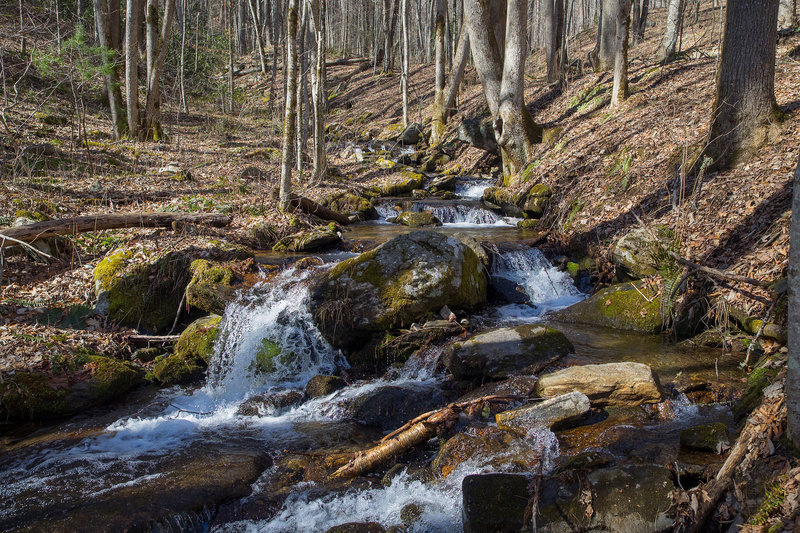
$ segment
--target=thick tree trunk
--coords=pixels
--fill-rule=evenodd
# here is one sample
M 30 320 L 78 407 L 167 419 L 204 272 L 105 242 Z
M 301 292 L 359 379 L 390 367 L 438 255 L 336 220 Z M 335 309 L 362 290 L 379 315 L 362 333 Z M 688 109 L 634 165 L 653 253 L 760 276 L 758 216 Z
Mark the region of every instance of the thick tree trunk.
M 119 139 L 127 133 L 127 121 L 120 88 L 117 50 L 113 47 L 112 35 L 110 27 L 109 4 L 107 0 L 94 0 L 95 22 L 100 47 L 113 51 L 108 71 L 104 76 L 105 84 L 109 102 L 114 138 Z
M 385 34 L 385 52 L 383 60 L 383 72 L 390 73 L 393 66 L 393 55 L 394 39 L 399 10 L 399 0 L 392 0 L 391 15 L 389 22 L 388 29 Z
M 127 109 L 127 119 L 130 138 L 136 138 L 139 130 L 139 99 L 138 76 L 138 49 L 140 20 L 139 16 L 141 12 L 141 0 L 127 0 L 126 11 L 125 49 L 126 61 L 126 76 L 125 81 Z
M 596 53 L 593 54 L 592 60 L 595 71 L 599 72 L 611 70 L 614 65 L 616 53 L 616 24 L 619 0 L 601 0 L 601 11 L 600 15 L 601 19 L 598 29 L 598 42 L 596 48 Z
M 566 58 L 565 49 L 566 40 L 565 37 L 565 15 L 564 0 L 543 0 L 543 4 L 544 10 L 543 14 L 545 31 L 545 48 L 547 63 L 547 75 L 549 83 L 555 83 L 561 81 L 563 66 Z
M 287 47 L 286 72 L 287 86 L 285 94 L 285 106 L 280 191 L 280 207 L 282 211 L 286 211 L 290 208 L 291 190 L 292 156 L 295 137 L 297 96 L 297 51 L 298 11 L 297 0 L 289 0 L 286 14 L 287 26 L 286 43 Z
M 431 145 L 437 145 L 441 142 L 445 127 L 446 120 L 445 95 L 445 31 L 446 5 L 444 0 L 436 0 L 435 23 L 435 67 L 436 71 L 435 78 L 433 110 L 431 125 Z
M 686 4 L 686 0 L 670 0 L 668 7 L 667 25 L 665 33 L 656 54 L 656 61 L 662 63 L 671 61 L 676 57 L 677 51 L 677 46 L 683 25 L 684 13 Z
M 616 23 L 616 33 L 617 39 L 611 106 L 615 107 L 628 98 L 628 43 L 630 19 L 630 0 L 619 0 L 618 16 Z
M 786 399 L 788 419 L 788 435 L 796 447 L 800 448 L 800 159 L 794 175 L 793 188 L 792 217 L 790 239 L 790 252 L 788 276 L 789 288 L 788 325 L 788 368 L 786 386 Z
M 755 3 L 749 0 L 729 0 L 726 9 L 726 17 L 721 56 L 717 76 L 717 87 L 715 101 L 712 112 L 712 125 L 704 154 L 713 159 L 712 168 L 717 170 L 727 168 L 750 155 L 776 133 L 780 116 L 774 93 L 778 0 L 767 0 Z
M 10 228 L 0 229 L 0 248 L 14 246 L 15 243 L 8 241 L 3 242 L 2 236 L 29 243 L 38 240 L 57 236 L 72 235 L 83 232 L 90 232 L 113 229 L 155 227 L 171 227 L 174 222 L 208 225 L 216 227 L 222 227 L 230 224 L 232 218 L 219 214 L 197 214 L 155 212 L 151 213 L 127 213 L 92 215 L 62 219 L 58 219 Z

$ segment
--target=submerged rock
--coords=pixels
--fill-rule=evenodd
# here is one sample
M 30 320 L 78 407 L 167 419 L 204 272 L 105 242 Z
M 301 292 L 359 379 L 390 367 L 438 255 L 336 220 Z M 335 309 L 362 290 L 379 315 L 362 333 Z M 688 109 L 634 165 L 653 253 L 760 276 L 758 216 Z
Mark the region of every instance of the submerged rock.
M 565 309 L 553 313 L 552 317 L 556 320 L 568 323 L 579 323 L 645 333 L 658 333 L 662 331 L 665 320 L 661 313 L 660 296 L 653 288 L 641 282 L 618 284 L 602 290 L 592 296 Z
M 436 226 L 441 226 L 442 223 L 433 213 L 425 211 L 420 212 L 410 211 L 403 211 L 395 218 L 394 222 L 400 224 L 411 227 Z
M 407 327 L 426 313 L 438 311 L 444 305 L 459 309 L 474 309 L 486 302 L 486 275 L 478 257 L 471 249 L 456 239 L 434 231 L 416 231 L 397 237 L 368 252 L 342 262 L 317 276 L 311 286 L 311 308 L 318 327 L 327 340 L 337 348 L 360 348 L 373 334 L 395 328 Z
M 510 432 L 489 425 L 485 426 L 478 424 L 458 433 L 445 441 L 431 464 L 432 471 L 446 477 L 464 462 L 470 461 L 488 466 L 494 469 L 516 472 L 529 472 L 540 462 L 542 450 L 540 446 L 534 442 Z
M 324 533 L 384 533 L 385 531 L 382 525 L 376 522 L 350 522 L 347 523 L 331 527 Z
M 527 476 L 519 474 L 495 473 L 477 474 L 466 476 L 462 483 L 462 494 L 463 502 L 462 513 L 464 533 L 509 532 L 516 532 L 524 530 L 525 526 L 526 511 L 529 504 L 528 485 L 532 482 Z
M 545 397 L 551 397 L 574 391 L 580 391 L 588 397 L 593 405 L 600 406 L 614 405 L 623 406 L 634 406 L 646 403 L 660 403 L 663 397 L 658 377 L 649 366 L 641 363 L 625 362 L 570 367 L 554 373 L 541 376 L 536 385 L 536 393 Z
M 457 380 L 478 378 L 501 379 L 516 373 L 527 374 L 534 374 L 553 361 L 574 351 L 574 347 L 562 333 L 552 328 L 536 324 L 528 324 L 510 328 L 500 328 L 476 335 L 467 341 L 455 343 L 449 346 L 444 355 L 444 364 Z
M 680 434 L 680 445 L 684 448 L 720 454 L 730 448 L 730 441 L 727 427 L 721 421 L 713 424 L 695 426 L 681 431 Z
M 309 380 L 305 387 L 305 393 L 308 398 L 314 398 L 328 395 L 338 390 L 347 386 L 347 382 L 343 379 L 341 377 L 329 375 L 316 375 Z
M 591 408 L 589 399 L 585 394 L 575 391 L 539 403 L 527 405 L 496 414 L 496 423 L 499 428 L 507 431 L 511 431 L 523 436 L 536 427 L 551 427 L 557 425 L 561 427 L 568 423 L 579 419 L 587 414 Z

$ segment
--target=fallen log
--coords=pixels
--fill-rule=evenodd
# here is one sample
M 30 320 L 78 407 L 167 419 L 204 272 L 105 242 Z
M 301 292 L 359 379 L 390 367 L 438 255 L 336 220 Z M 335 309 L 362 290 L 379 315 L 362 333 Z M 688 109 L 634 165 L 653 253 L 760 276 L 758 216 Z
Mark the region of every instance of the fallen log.
M 333 221 L 344 226 L 350 224 L 350 220 L 348 216 L 321 205 L 303 196 L 293 195 L 290 200 L 290 206 L 294 209 L 298 209 L 308 214 L 311 214 L 323 219 Z
M 141 345 L 163 345 L 176 343 L 179 339 L 181 335 L 131 335 L 127 338 L 130 343 Z
M 330 67 L 346 65 L 351 65 L 365 63 L 372 61 L 371 58 L 363 57 L 359 58 L 342 59 L 326 62 L 326 68 Z
M 492 395 L 465 402 L 451 404 L 441 409 L 422 414 L 384 437 L 378 445 L 365 451 L 357 453 L 348 463 L 337 470 L 331 475 L 332 479 L 343 477 L 354 477 L 367 472 L 414 447 L 426 442 L 436 435 L 439 428 L 457 421 L 460 413 L 475 406 L 490 402 L 509 402 L 520 398 L 515 396 L 504 396 Z
M 171 227 L 174 222 L 222 227 L 230 224 L 232 218 L 219 214 L 198 214 L 155 212 L 151 213 L 128 213 L 93 215 L 51 220 L 22 226 L 0 229 L 0 248 L 16 245 L 11 239 L 28 243 L 38 240 L 57 236 L 70 235 L 86 232 L 112 229 L 158 227 Z

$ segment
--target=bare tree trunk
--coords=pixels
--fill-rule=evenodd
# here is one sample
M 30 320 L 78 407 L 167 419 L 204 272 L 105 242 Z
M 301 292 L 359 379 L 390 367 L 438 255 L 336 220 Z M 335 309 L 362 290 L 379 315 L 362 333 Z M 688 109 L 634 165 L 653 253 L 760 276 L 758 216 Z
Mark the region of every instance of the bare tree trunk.
M 260 30 L 261 25 L 256 11 L 255 0 L 248 0 L 248 3 L 255 31 L 255 35 L 257 43 L 261 70 L 262 74 L 266 75 L 267 70 L 266 61 L 264 54 L 264 44 L 262 34 Z
M 634 23 L 631 30 L 633 34 L 633 43 L 636 44 L 644 40 L 646 26 L 649 10 L 649 0 L 641 0 L 641 11 L 634 7 L 635 15 Z
M 289 210 L 291 197 L 291 182 L 293 143 L 295 139 L 297 94 L 297 51 L 298 11 L 297 0 L 288 0 L 288 6 L 286 11 L 287 29 L 286 40 L 287 48 L 286 72 L 287 83 L 284 122 L 280 191 L 280 210 L 285 211 Z
M 611 106 L 615 107 L 628 98 L 628 42 L 630 18 L 630 4 L 631 0 L 619 0 L 619 4 L 616 25 L 616 33 L 617 39 Z
M 126 25 L 125 42 L 126 64 L 126 85 L 127 119 L 130 138 L 136 138 L 139 130 L 139 99 L 138 76 L 138 49 L 140 21 L 139 16 L 141 12 L 140 6 L 141 0 L 127 0 L 126 9 Z
M 127 133 L 126 116 L 120 89 L 117 52 L 112 48 L 111 32 L 109 25 L 108 0 L 94 0 L 95 22 L 100 46 L 113 52 L 108 71 L 104 76 L 111 116 L 114 138 L 119 139 Z
M 409 30 L 408 26 L 409 22 L 408 13 L 408 0 L 401 0 L 401 5 L 400 9 L 401 13 L 402 39 L 401 78 L 401 85 L 403 120 L 404 128 L 408 127 L 409 123 L 408 94 L 409 60 Z
M 234 94 L 235 90 L 234 77 L 234 72 L 235 68 L 234 61 L 234 37 L 235 33 L 234 22 L 234 13 L 233 4 L 234 0 L 227 0 L 227 10 L 228 56 L 228 71 L 227 75 L 228 81 L 228 107 L 227 111 L 232 115 L 234 112 Z M 225 111 L 223 105 L 223 112 Z
M 777 28 L 778 0 L 767 0 L 756 3 L 745 0 L 728 0 L 721 56 L 718 70 L 716 95 L 712 113 L 712 123 L 705 155 L 713 158 L 713 169 L 725 169 L 749 156 L 766 142 L 776 133 L 780 119 L 780 112 L 775 101 L 774 86 Z
M 315 52 L 314 57 L 315 63 L 312 72 L 312 91 L 314 132 L 313 133 L 313 178 L 320 179 L 326 175 L 327 163 L 325 136 L 326 65 L 326 19 L 327 5 L 326 0 L 313 0 L 312 7 L 312 14 L 315 36 Z
M 181 38 L 180 61 L 180 89 L 182 109 L 184 113 L 188 112 L 185 87 L 185 51 L 187 27 L 186 23 L 187 19 L 187 13 L 189 6 L 188 0 L 182 0 L 183 3 L 181 13 L 182 18 L 181 25 Z
M 596 72 L 607 71 L 613 68 L 616 55 L 615 44 L 616 46 L 616 25 L 618 6 L 619 0 L 601 0 L 601 11 L 600 15 L 601 19 L 598 29 L 598 42 L 596 48 L 596 53 L 593 52 L 592 61 Z
M 159 85 L 161 72 L 166 55 L 166 51 L 172 24 L 172 20 L 175 8 L 175 0 L 166 0 L 160 37 L 154 47 L 153 62 L 148 74 L 148 87 L 144 121 L 142 133 L 146 136 L 152 136 L 153 140 L 159 140 L 162 136 L 160 121 L 160 104 Z M 147 17 L 148 21 L 148 34 L 150 30 L 151 19 L 156 25 L 158 20 L 155 2 L 149 0 Z M 148 57 L 150 48 L 148 45 Z M 151 18 L 154 14 L 155 18 Z
M 448 78 L 447 87 L 447 98 L 445 103 L 446 113 L 446 118 L 448 118 L 455 112 L 456 100 L 470 53 L 469 35 L 465 24 L 462 24 L 454 58 L 453 67 Z
M 793 216 L 800 213 L 800 159 L 794 175 L 793 187 L 792 218 L 790 236 L 790 253 L 788 275 L 789 295 L 788 318 L 787 322 L 788 330 L 788 369 L 785 388 L 788 422 L 787 430 L 789 437 L 796 447 L 800 448 L 800 219 Z
M 670 0 L 668 10 L 667 24 L 665 33 L 656 55 L 656 61 L 662 63 L 672 61 L 676 56 L 679 37 L 682 30 L 684 14 L 686 4 L 686 0 Z
M 565 28 L 565 17 L 564 0 L 544 0 L 543 7 L 543 16 L 545 31 L 545 46 L 547 62 L 547 75 L 549 83 L 555 83 L 561 80 L 563 73 L 563 65 L 566 59 L 565 48 L 566 43 Z
M 306 128 L 308 115 L 307 114 L 307 70 L 306 47 L 308 8 L 308 3 L 304 1 L 302 7 L 297 43 L 298 63 L 297 104 L 296 154 L 295 162 L 297 170 L 302 172 L 304 168 L 304 163 L 303 154 L 306 148 L 307 134 Z
M 445 29 L 446 5 L 444 0 L 435 0 L 435 54 L 436 68 L 433 109 L 431 125 L 431 145 L 437 145 L 441 142 L 444 132 L 446 119 L 445 98 Z
M 383 72 L 387 73 L 391 72 L 393 64 L 393 52 L 395 31 L 397 23 L 399 8 L 399 0 L 391 0 L 391 16 L 389 20 L 389 24 L 385 34 L 385 51 L 383 61 Z

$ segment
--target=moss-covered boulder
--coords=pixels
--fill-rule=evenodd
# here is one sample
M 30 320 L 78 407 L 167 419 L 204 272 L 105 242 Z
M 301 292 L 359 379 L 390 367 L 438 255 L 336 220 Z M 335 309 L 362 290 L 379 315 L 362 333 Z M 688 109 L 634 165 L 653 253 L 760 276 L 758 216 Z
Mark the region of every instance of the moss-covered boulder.
M 695 426 L 685 429 L 680 432 L 680 443 L 681 447 L 691 450 L 696 450 L 720 454 L 730 448 L 730 441 L 727 427 L 721 421 L 713 424 Z
M 79 367 L 76 372 L 58 376 L 49 376 L 44 374 L 31 372 L 21 372 L 6 378 L 0 385 L 0 419 L 15 420 L 39 420 L 69 415 L 90 407 L 105 404 L 127 392 L 142 380 L 144 372 L 130 362 L 97 355 L 79 356 Z
M 444 304 L 453 309 L 473 310 L 486 302 L 486 274 L 478 256 L 458 239 L 437 232 L 421 230 L 399 236 L 368 252 L 342 262 L 330 269 L 320 273 L 311 285 L 311 307 L 315 320 L 323 335 L 334 346 L 344 348 L 359 348 L 374 334 L 396 328 L 407 327 L 428 312 L 438 312 Z
M 433 172 L 441 169 L 445 165 L 451 161 L 451 157 L 447 154 L 441 151 L 437 151 L 424 160 L 422 164 L 422 170 L 429 172 Z
M 291 367 L 296 360 L 296 356 L 293 352 L 289 352 L 282 349 L 280 345 L 268 338 L 261 339 L 261 345 L 255 354 L 249 369 L 253 374 L 270 374 L 275 372 L 282 368 Z
M 547 185 L 539 183 L 533 186 L 525 196 L 522 202 L 522 210 L 526 218 L 538 219 L 542 217 L 552 195 L 552 190 Z
M 330 249 L 335 247 L 341 243 L 341 236 L 331 227 L 326 227 L 321 229 L 300 232 L 292 234 L 278 241 L 272 248 L 273 251 L 284 252 L 312 252 Z
M 444 364 L 457 380 L 482 378 L 487 379 L 503 379 L 515 374 L 535 374 L 548 364 L 574 351 L 574 347 L 562 333 L 550 327 L 537 324 L 528 324 L 515 327 L 500 328 L 476 335 L 467 341 L 454 343 L 448 346 L 443 358 Z
M 340 194 L 329 199 L 326 203 L 328 207 L 343 214 L 354 215 L 360 220 L 375 220 L 379 218 L 378 214 L 375 208 L 372 204 L 369 198 L 352 194 Z
M 105 257 L 95 268 L 93 274 L 95 294 L 97 298 L 96 311 L 102 314 L 107 314 L 111 319 L 120 324 L 133 327 L 140 327 L 157 332 L 171 325 L 174 320 L 190 277 L 189 267 L 192 260 L 185 254 L 180 252 L 171 252 L 150 262 L 144 261 L 129 250 L 118 250 Z
M 588 299 L 577 303 L 552 315 L 555 320 L 562 321 L 566 323 L 579 323 L 645 333 L 658 333 L 662 331 L 664 319 L 661 313 L 660 298 L 658 292 L 652 287 L 641 282 L 635 282 L 615 285 L 600 291 Z
M 431 193 L 435 193 L 439 192 L 446 191 L 454 192 L 456 188 L 457 177 L 454 175 L 444 175 L 435 178 L 431 181 L 428 189 Z
M 184 384 L 202 378 L 213 354 L 214 345 L 218 336 L 221 317 L 217 315 L 212 315 L 195 321 L 184 330 L 175 346 L 174 353 L 157 360 L 153 368 L 153 376 L 160 382 L 164 384 Z
M 409 195 L 415 189 L 421 189 L 423 185 L 423 175 L 409 170 L 405 170 L 395 173 L 394 178 L 391 182 L 379 187 L 376 191 L 382 196 L 398 196 Z
M 485 189 L 482 198 L 484 204 L 493 209 L 498 209 L 508 216 L 523 217 L 524 213 L 522 209 L 517 204 L 517 198 L 515 193 L 511 190 L 505 187 L 490 187 Z
M 231 267 L 221 264 L 214 264 L 204 259 L 199 259 L 191 262 L 190 269 L 192 277 L 186 289 L 186 303 L 189 308 L 195 308 L 211 314 L 222 314 L 227 304 L 233 296 L 234 292 L 233 284 L 235 279 L 235 273 Z
M 442 226 L 442 223 L 433 213 L 426 211 L 419 212 L 411 211 L 403 211 L 394 220 L 395 223 L 411 227 L 438 226 Z
M 661 264 L 666 257 L 665 252 L 675 249 L 675 235 L 673 231 L 665 226 L 635 228 L 623 236 L 616 242 L 613 251 L 612 260 L 623 269 L 628 276 L 638 279 L 656 274 L 663 265 Z

